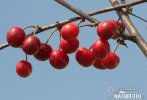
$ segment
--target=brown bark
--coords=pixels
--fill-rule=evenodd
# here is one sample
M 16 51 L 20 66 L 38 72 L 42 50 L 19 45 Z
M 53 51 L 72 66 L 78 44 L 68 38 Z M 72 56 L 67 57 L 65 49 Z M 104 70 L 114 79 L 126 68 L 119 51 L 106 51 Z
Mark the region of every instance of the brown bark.
M 127 13 L 122 10 L 118 10 L 116 11 L 119 17 L 122 21 L 131 35 L 134 36 L 134 40 L 135 42 L 144 54 L 147 58 L 147 43 L 146 42 L 141 35 L 137 29 L 132 22 L 128 15 L 128 13 Z M 112 5 L 112 6 L 116 6 L 119 5 L 118 1 L 116 0 L 109 0 Z M 141 0 L 143 1 L 147 1 L 147 0 Z
M 146 2 L 147 2 L 147 0 L 138 1 L 130 2 L 132 3 L 127 3 L 119 5 L 118 2 L 116 3 L 117 0 L 112 0 L 109 1 L 113 2 L 112 4 L 114 5 L 114 2 L 115 1 L 115 6 L 106 8 L 105 9 L 101 9 L 87 14 L 80 10 L 76 8 L 71 5 L 67 5 L 69 4 L 63 0 L 56 0 L 54 1 L 59 2 L 63 4 L 64 2 L 64 6 L 76 13 L 76 14 L 81 15 L 73 18 L 70 18 L 70 19 L 63 21 L 61 21 L 57 23 L 42 27 L 40 28 L 42 29 L 37 30 L 36 34 L 38 34 L 42 32 L 53 28 L 57 28 L 62 26 L 70 22 L 73 22 L 84 18 L 85 19 L 93 23 L 99 24 L 101 22 L 97 20 L 92 17 L 90 17 L 98 14 L 112 11 L 117 10 L 117 12 L 119 16 L 122 20 L 131 34 L 132 35 L 124 34 L 119 34 L 121 37 L 127 40 L 129 40 L 135 42 L 139 47 L 147 58 L 147 45 L 146 43 L 141 36 L 137 30 L 132 23 L 127 14 L 126 14 L 119 9 L 132 6 L 139 4 Z M 6 43 L 0 46 L 0 50 L 1 50 L 9 46 L 9 45 L 10 44 Z M 35 32 L 32 32 L 28 34 L 28 36 L 33 34 Z

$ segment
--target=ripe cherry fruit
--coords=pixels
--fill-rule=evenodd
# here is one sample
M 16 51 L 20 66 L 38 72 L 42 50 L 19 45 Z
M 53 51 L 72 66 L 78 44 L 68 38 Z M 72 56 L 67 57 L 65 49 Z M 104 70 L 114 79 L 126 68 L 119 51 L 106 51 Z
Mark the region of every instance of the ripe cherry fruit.
M 115 24 L 116 28 L 119 28 L 117 29 L 121 32 L 119 33 L 123 33 L 125 30 L 125 25 L 124 27 L 123 23 L 117 22 L 119 21 L 111 20 L 110 21 Z M 120 37 L 116 34 L 118 33 L 114 33 L 112 37 L 112 39 L 118 39 Z
M 63 39 L 69 41 L 73 39 L 77 38 L 77 37 L 79 33 L 79 27 L 76 25 L 72 23 L 69 23 L 65 25 L 61 28 L 61 33 L 60 33 Z
M 82 47 L 78 49 L 76 53 L 76 61 L 81 65 L 85 67 L 91 66 L 92 65 L 94 60 L 94 56 L 92 52 L 88 49 L 84 47 Z
M 40 49 L 34 56 L 35 58 L 41 61 L 44 61 L 48 59 L 50 55 L 50 54 L 52 51 L 52 47 L 49 45 L 45 43 L 42 43 Z
M 79 42 L 77 38 L 74 39 L 69 41 L 67 41 L 63 39 L 61 40 L 60 45 L 61 49 L 66 53 L 70 54 L 74 52 L 78 49 L 79 45 Z
M 108 20 L 106 20 L 102 22 L 97 26 L 97 33 L 99 36 L 99 37 L 107 40 L 111 38 L 112 37 L 115 32 L 116 34 L 116 29 L 115 24 Z
M 110 52 L 110 46 L 108 41 L 100 38 L 97 40 L 95 40 L 97 41 L 93 44 L 92 49 L 94 56 L 97 58 L 103 59 L 103 58 L 107 57 Z
M 28 38 L 27 36 L 23 42 L 22 47 L 22 48 L 25 53 L 29 55 L 33 55 L 39 51 L 41 44 L 39 39 L 35 36 L 28 36 Z
M 23 42 L 26 36 L 24 30 L 22 28 L 18 27 L 12 27 L 12 28 L 8 30 L 7 35 L 7 41 L 9 44 L 10 45 L 13 47 L 16 47 L 14 48 L 21 46 L 21 45 Z
M 56 51 L 52 51 L 49 58 L 49 61 L 52 66 L 53 67 L 57 69 L 62 69 L 66 67 L 68 65 L 69 61 L 69 57 L 68 56 L 64 51 L 60 50 L 54 50 Z
M 28 62 L 24 60 L 19 61 L 16 65 L 16 72 L 19 76 L 24 78 L 29 76 L 32 72 L 32 65 Z
M 109 69 L 113 69 L 117 67 L 120 61 L 120 59 L 118 55 L 113 52 L 110 52 L 108 56 L 106 58 L 102 59 L 101 63 L 102 63 L 103 66 Z
M 103 60 L 99 58 L 95 58 L 93 66 L 98 69 L 104 69 L 102 70 L 107 69 L 102 65 L 101 60 Z

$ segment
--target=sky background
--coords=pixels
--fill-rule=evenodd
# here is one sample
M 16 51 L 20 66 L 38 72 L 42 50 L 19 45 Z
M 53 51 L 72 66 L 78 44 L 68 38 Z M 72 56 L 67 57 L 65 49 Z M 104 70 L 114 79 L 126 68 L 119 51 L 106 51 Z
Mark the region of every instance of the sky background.
M 100 70 L 96 69 L 92 66 L 88 68 L 84 68 L 77 63 L 75 59 L 75 54 L 69 55 L 70 61 L 67 67 L 63 70 L 59 70 L 52 68 L 48 61 L 42 62 L 38 61 L 31 56 L 27 57 L 31 63 L 33 67 L 33 71 L 29 78 L 21 78 L 16 74 L 15 69 L 16 63 L 21 60 L 25 59 L 25 55 L 21 49 L 9 47 L 0 51 L 0 100 L 109 100 L 108 98 L 109 94 L 106 91 L 108 87 L 112 87 L 116 89 L 121 88 L 126 88 L 134 86 L 139 89 L 138 92 L 144 95 L 144 100 L 147 98 L 147 82 L 145 77 L 147 72 L 147 60 L 139 48 L 133 42 L 126 41 L 129 48 L 122 46 L 118 47 L 117 53 L 120 57 L 120 64 L 116 69 L 112 70 Z M 53 0 L 0 0 L 0 44 L 6 43 L 6 33 L 8 29 L 14 26 L 19 26 L 23 28 L 27 26 L 33 25 L 37 25 L 44 26 L 55 23 L 57 21 L 61 21 L 76 16 L 76 14 L 70 11 L 62 6 L 58 4 Z M 66 0 L 71 4 L 80 9 L 88 13 L 89 12 L 103 8 L 111 6 L 107 0 L 72 0 Z M 80 29 L 79 39 L 80 41 L 80 47 L 84 46 L 88 48 L 98 37 L 94 28 L 85 27 Z M 147 24 L 144 22 L 132 16 L 131 18 L 133 22 L 143 37 L 147 42 Z M 146 11 L 147 7 L 147 3 L 138 5 L 133 8 L 133 12 L 138 15 L 143 17 L 143 18 L 147 19 L 147 13 Z M 119 19 L 115 12 L 108 12 L 110 13 L 101 14 L 93 17 L 101 21 L 111 19 Z M 52 46 L 54 50 L 58 48 L 59 34 L 57 31 L 48 43 Z M 54 30 L 52 29 L 37 35 L 43 43 L 45 42 L 50 33 Z M 110 40 L 111 50 L 113 50 L 117 44 L 114 40 Z M 34 29 L 27 29 L 26 32 L 27 34 Z M 89 23 L 88 21 L 82 24 Z M 133 0 L 127 0 L 129 2 Z

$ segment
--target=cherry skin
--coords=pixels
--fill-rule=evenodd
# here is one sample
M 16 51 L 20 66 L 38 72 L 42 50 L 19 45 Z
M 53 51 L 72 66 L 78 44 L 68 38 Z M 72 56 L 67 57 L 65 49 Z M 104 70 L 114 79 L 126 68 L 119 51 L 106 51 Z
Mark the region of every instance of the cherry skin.
M 13 47 L 17 48 L 17 47 L 21 46 L 21 45 L 23 42 L 26 36 L 24 30 L 22 28 L 18 27 L 12 27 L 12 28 L 8 30 L 7 35 L 7 41 L 9 44 L 10 45 Z
M 39 51 L 41 44 L 39 39 L 35 36 L 28 36 L 28 38 L 27 36 L 23 42 L 22 47 L 22 48 L 25 53 L 29 55 L 33 55 Z
M 124 24 L 114 20 L 109 20 L 113 23 L 114 23 L 117 28 L 119 28 L 121 34 L 122 33 L 125 31 L 125 26 L 123 25 Z M 118 39 L 119 37 L 115 32 L 114 35 L 113 34 L 112 39 Z
M 107 57 L 110 52 L 110 46 L 108 41 L 100 38 L 93 44 L 92 49 L 93 53 L 96 58 L 98 58 L 102 59 L 106 57 Z
M 45 43 L 42 43 L 40 49 L 34 56 L 37 60 L 43 61 L 48 60 L 49 57 L 51 52 L 52 52 L 52 47 L 49 45 Z
M 21 77 L 25 78 L 29 76 L 32 72 L 32 65 L 28 62 L 24 60 L 19 61 L 16 65 L 16 73 Z
M 107 69 L 102 65 L 101 60 L 103 59 L 97 58 L 95 58 L 93 66 L 98 69 L 103 69 L 101 70 Z
M 106 20 L 102 22 L 97 26 L 97 33 L 99 36 L 99 37 L 107 40 L 111 38 L 116 31 L 116 29 L 115 24 L 108 20 Z
M 107 55 L 109 56 L 103 59 L 102 60 L 101 62 L 103 66 L 109 69 L 113 69 L 117 67 L 119 65 L 120 59 L 118 55 L 112 52 L 109 53 L 111 54 Z
M 69 61 L 69 57 L 68 56 L 64 51 L 60 50 L 55 50 L 51 52 L 49 59 L 49 61 L 53 68 L 59 69 L 63 69 L 64 68 L 68 65 Z
M 76 25 L 72 23 L 69 23 L 65 25 L 61 28 L 61 33 L 60 33 L 63 39 L 69 41 L 73 39 L 77 38 L 77 37 L 79 33 L 79 27 Z
M 61 49 L 66 53 L 70 54 L 74 52 L 78 49 L 79 45 L 79 41 L 76 37 L 75 39 L 68 41 L 67 41 L 63 39 L 61 40 L 60 45 Z
M 78 49 L 76 53 L 76 60 L 81 66 L 88 67 L 92 65 L 94 60 L 94 56 L 92 52 L 88 49 L 84 47 L 82 47 Z

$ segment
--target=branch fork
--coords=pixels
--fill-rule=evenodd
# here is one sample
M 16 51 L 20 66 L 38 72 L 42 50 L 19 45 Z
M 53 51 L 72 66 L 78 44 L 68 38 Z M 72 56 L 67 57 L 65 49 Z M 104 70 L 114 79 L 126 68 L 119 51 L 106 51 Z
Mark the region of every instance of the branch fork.
M 128 30 L 130 34 L 128 34 L 122 33 L 124 34 L 119 33 L 117 34 L 125 40 L 129 40 L 136 43 L 138 46 L 142 51 L 147 58 L 147 44 L 144 39 L 143 39 L 138 31 L 132 23 L 128 16 L 128 14 L 127 14 L 120 9 L 124 8 L 131 7 L 136 5 L 139 4 L 146 2 L 147 2 L 147 0 L 142 0 L 136 1 L 129 3 L 122 3 L 120 6 L 117 0 L 109 0 L 113 6 L 114 7 L 110 7 L 103 9 L 98 10 L 87 14 L 82 11 L 81 10 L 74 7 L 63 0 L 54 0 L 57 2 L 74 12 L 79 15 L 79 16 L 71 18 L 67 20 L 58 22 L 57 23 L 42 27 L 39 27 L 36 32 L 36 34 L 38 34 L 44 31 L 46 31 L 53 28 L 58 28 L 68 23 L 76 21 L 81 19 L 85 19 L 89 21 L 93 24 L 97 25 L 101 22 L 97 20 L 92 17 L 90 16 L 92 16 L 103 13 L 112 11 L 116 10 L 118 11 L 116 11 L 119 17 L 122 21 Z M 7 43 L 0 45 L 0 50 L 1 50 L 9 46 L 9 44 Z M 35 33 L 33 32 L 32 32 L 27 35 L 28 36 L 32 35 Z M 124 1 L 126 0 L 122 0 Z

